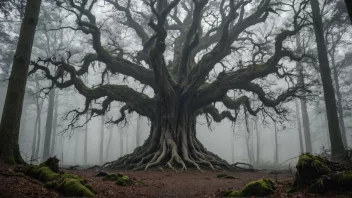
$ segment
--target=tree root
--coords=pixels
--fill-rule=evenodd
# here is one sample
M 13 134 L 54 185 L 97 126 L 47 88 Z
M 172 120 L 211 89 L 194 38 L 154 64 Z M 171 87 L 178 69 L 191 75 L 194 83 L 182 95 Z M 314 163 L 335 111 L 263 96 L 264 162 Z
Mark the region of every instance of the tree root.
M 203 170 L 199 167 L 208 167 L 214 171 L 219 171 L 224 169 L 232 171 L 256 171 L 252 165 L 244 163 L 236 163 L 232 165 L 215 154 L 207 150 L 198 140 L 193 133 L 179 133 L 182 135 L 177 137 L 172 137 L 172 131 L 165 131 L 164 135 L 157 134 L 153 134 L 147 139 L 143 145 L 137 148 L 130 154 L 125 155 L 114 161 L 105 163 L 100 169 L 109 168 L 122 168 L 131 169 L 135 171 L 140 170 L 146 171 L 151 168 L 157 166 L 163 170 L 164 168 L 168 168 L 176 172 L 181 171 L 187 171 L 188 166 L 191 167 L 195 167 L 198 171 L 203 172 Z M 240 165 L 244 165 L 249 168 L 237 166 Z M 178 144 L 176 143 L 175 139 L 179 139 Z

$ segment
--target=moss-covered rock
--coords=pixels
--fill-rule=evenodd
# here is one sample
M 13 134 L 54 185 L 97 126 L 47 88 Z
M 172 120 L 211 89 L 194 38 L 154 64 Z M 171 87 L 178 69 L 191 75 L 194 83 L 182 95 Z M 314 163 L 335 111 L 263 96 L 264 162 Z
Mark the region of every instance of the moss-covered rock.
M 312 193 L 322 193 L 330 191 L 352 191 L 352 171 L 343 163 L 339 163 L 331 161 L 321 157 L 312 155 L 308 153 L 300 155 L 298 162 L 296 166 L 297 170 L 294 183 L 291 191 L 298 190 L 304 187 L 308 187 L 308 190 Z
M 119 179 L 124 176 L 123 174 L 119 173 L 117 174 L 113 173 L 111 174 L 107 174 L 109 175 L 104 176 L 103 180 L 115 181 Z
M 108 175 L 110 174 L 104 171 L 101 171 L 95 176 L 99 177 L 103 177 Z
M 91 185 L 87 183 L 86 179 L 82 178 L 77 175 L 68 173 L 59 174 L 53 171 L 51 167 L 56 171 L 59 172 L 56 167 L 56 166 L 52 164 L 53 161 L 49 162 L 47 161 L 37 166 L 28 166 L 24 171 L 26 175 L 36 178 L 45 183 L 45 187 L 57 190 L 61 192 L 66 196 L 81 196 L 90 197 L 95 196 L 96 192 Z M 45 165 L 49 163 L 50 167 Z
M 260 196 L 267 196 L 273 194 L 275 190 L 275 186 L 273 181 L 269 179 L 262 179 L 255 181 L 251 182 L 244 187 L 243 189 L 239 190 L 228 190 L 223 192 L 222 195 L 222 196 L 227 197 L 241 197 Z
M 328 166 L 327 162 L 328 161 L 323 158 L 307 153 L 300 155 L 298 162 L 296 166 L 297 169 L 296 176 L 294 184 L 294 187 L 301 187 L 305 185 L 305 184 L 309 184 L 321 176 L 324 175 L 331 173 L 332 171 Z
M 124 175 L 116 181 L 116 184 L 121 186 L 125 186 L 132 185 L 133 183 L 133 182 L 128 176 Z

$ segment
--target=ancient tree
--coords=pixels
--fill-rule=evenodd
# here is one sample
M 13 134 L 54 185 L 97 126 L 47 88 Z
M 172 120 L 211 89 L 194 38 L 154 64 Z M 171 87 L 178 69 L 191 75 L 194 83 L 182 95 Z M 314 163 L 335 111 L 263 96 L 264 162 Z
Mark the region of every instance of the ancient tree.
M 198 116 L 206 116 L 217 122 L 227 119 L 235 122 L 238 112 L 245 110 L 252 115 L 261 113 L 273 116 L 272 111 L 281 114 L 287 113 L 281 104 L 305 93 L 306 89 L 300 85 L 285 64 L 289 61 L 301 61 L 304 55 L 294 53 L 285 43 L 305 26 L 303 12 L 297 12 L 291 20 L 297 21 L 298 27 L 277 30 L 273 29 L 264 40 L 258 38 L 251 28 L 256 25 L 265 23 L 270 16 L 274 16 L 283 12 L 281 1 L 263 0 L 259 1 L 233 0 L 212 1 L 204 0 L 166 0 L 136 1 L 130 0 L 122 1 L 106 0 L 106 6 L 110 6 L 115 14 L 104 20 L 97 20 L 98 15 L 93 15 L 96 5 L 96 1 L 83 0 L 78 2 L 73 0 L 61 1 L 57 0 L 57 5 L 76 16 L 76 24 L 67 28 L 90 35 L 93 52 L 86 55 L 81 62 L 70 61 L 70 57 L 66 59 L 54 58 L 40 59 L 32 62 L 33 68 L 30 74 L 40 71 L 60 89 L 73 87 L 86 99 L 84 108 L 70 111 L 67 117 L 72 118 L 69 127 L 76 128 L 78 118 L 89 112 L 91 117 L 104 115 L 114 101 L 123 102 L 124 106 L 120 109 L 121 117 L 109 122 L 117 124 L 125 120 L 127 113 L 135 112 L 148 118 L 151 123 L 150 134 L 142 146 L 137 147 L 133 152 L 107 164 L 111 167 L 124 167 L 137 169 L 147 169 L 154 166 L 166 166 L 173 169 L 178 165 L 183 170 L 190 166 L 200 169 L 200 165 L 215 169 L 219 167 L 233 169 L 236 168 L 206 149 L 196 137 L 196 121 Z M 131 53 L 122 47 L 118 37 L 106 37 L 114 34 L 114 28 L 103 28 L 105 23 L 111 26 L 114 21 L 132 30 L 142 45 L 137 53 Z M 103 70 L 100 84 L 93 87 L 87 87 L 82 78 L 96 62 L 100 62 Z M 144 85 L 144 89 L 134 89 L 126 85 L 105 83 L 107 73 L 113 77 L 118 74 L 132 78 Z M 285 81 L 288 85 L 277 93 L 261 85 L 261 80 L 265 80 L 268 75 Z M 249 56 L 238 62 L 234 61 L 239 52 Z M 221 103 L 230 110 L 219 111 L 214 103 Z M 252 96 L 262 102 L 255 107 L 250 101 Z M 230 97 L 226 94 L 235 90 L 237 98 Z M 153 90 L 153 96 L 145 94 L 145 88 Z M 49 67 L 56 67 L 56 73 L 51 73 Z M 296 5 L 303 9 L 307 2 Z M 50 63 L 48 68 L 44 63 Z M 145 21 L 149 21 L 147 27 Z
M 20 154 L 18 140 L 19 136 L 20 122 L 22 111 L 22 107 L 24 98 L 27 79 L 27 75 L 29 67 L 36 26 L 38 22 L 41 0 L 33 0 L 27 2 L 24 17 L 22 21 L 19 38 L 16 51 L 13 62 L 13 64 L 8 86 L 5 103 L 0 126 L 0 159 L 7 163 L 15 164 L 16 163 L 24 163 L 24 162 Z

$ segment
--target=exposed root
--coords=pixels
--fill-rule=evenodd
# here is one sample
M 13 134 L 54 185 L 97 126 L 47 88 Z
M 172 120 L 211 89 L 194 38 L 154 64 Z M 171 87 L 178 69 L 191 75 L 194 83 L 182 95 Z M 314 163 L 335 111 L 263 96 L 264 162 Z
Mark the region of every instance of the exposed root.
M 232 171 L 256 171 L 251 164 L 241 163 L 230 164 L 215 154 L 209 151 L 192 135 L 187 135 L 185 134 L 181 135 L 179 145 L 176 144 L 175 139 L 172 137 L 171 132 L 164 132 L 166 133 L 159 138 L 158 145 L 155 138 L 148 138 L 144 145 L 135 149 L 133 153 L 124 156 L 115 161 L 105 163 L 101 168 L 124 168 L 136 170 L 142 170 L 146 171 L 152 167 L 159 166 L 159 169 L 164 171 L 165 166 L 176 172 L 181 171 L 187 171 L 188 166 L 197 168 L 200 172 L 204 171 L 199 167 L 208 167 L 214 171 L 219 171 L 224 169 Z M 239 165 L 245 165 L 247 168 Z

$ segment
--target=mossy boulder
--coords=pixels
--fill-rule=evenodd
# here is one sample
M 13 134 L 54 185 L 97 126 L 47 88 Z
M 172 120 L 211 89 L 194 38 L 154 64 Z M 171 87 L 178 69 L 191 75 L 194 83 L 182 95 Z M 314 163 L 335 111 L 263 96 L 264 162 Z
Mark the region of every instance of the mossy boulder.
M 307 186 L 310 193 L 323 193 L 331 191 L 352 191 L 352 171 L 348 169 L 346 165 L 342 163 L 333 162 L 327 159 L 307 153 L 303 153 L 299 158 L 298 162 L 296 166 L 297 170 L 294 183 L 292 189 L 289 191 L 292 192 L 298 190 Z
M 133 182 L 128 176 L 124 175 L 115 182 L 117 185 L 124 186 L 132 185 L 133 183 Z
M 96 192 L 91 185 L 87 183 L 86 179 L 82 178 L 77 175 L 68 173 L 58 174 L 59 171 L 56 166 L 52 164 L 52 160 L 51 162 L 46 161 L 38 166 L 28 166 L 24 171 L 26 175 L 36 178 L 45 183 L 45 187 L 57 190 L 61 192 L 66 196 L 79 196 L 90 197 L 95 196 Z M 49 163 L 50 167 L 45 165 Z M 55 170 L 50 169 L 52 168 Z
M 103 177 L 108 175 L 110 173 L 108 173 L 104 171 L 101 171 L 95 176 L 99 177 Z
M 273 194 L 275 190 L 275 186 L 273 181 L 269 179 L 259 179 L 261 180 L 254 181 L 247 184 L 243 189 L 239 190 L 228 190 L 223 192 L 222 195 L 222 196 L 227 197 L 241 197 L 260 196 L 267 196 Z
M 305 184 L 309 184 L 313 181 L 319 178 L 320 176 L 328 174 L 332 172 L 331 167 L 330 169 L 327 160 L 318 156 L 315 156 L 309 153 L 305 153 L 305 154 L 300 155 L 298 162 L 296 166 L 297 169 L 296 176 L 294 184 L 294 187 L 301 187 L 305 185 Z

